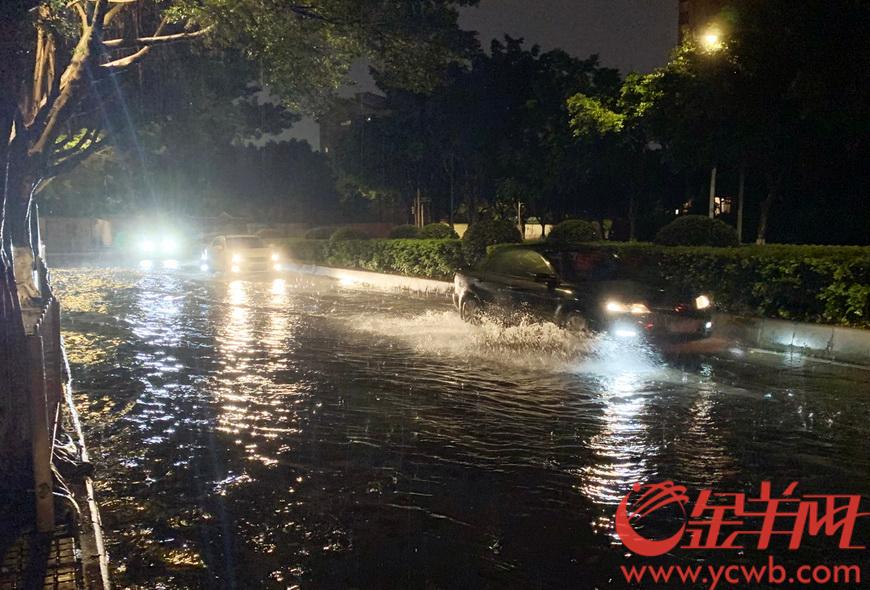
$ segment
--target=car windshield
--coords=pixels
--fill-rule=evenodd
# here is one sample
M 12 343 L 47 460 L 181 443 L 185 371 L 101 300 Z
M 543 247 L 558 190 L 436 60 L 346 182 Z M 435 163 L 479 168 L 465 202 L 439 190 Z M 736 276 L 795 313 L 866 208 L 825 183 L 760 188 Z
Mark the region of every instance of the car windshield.
M 623 269 L 618 257 L 611 253 L 599 251 L 564 251 L 546 255 L 564 280 L 571 282 L 617 280 L 623 278 Z
M 227 246 L 234 249 L 242 249 L 265 248 L 266 246 L 264 242 L 259 237 L 251 236 L 243 236 L 239 237 L 227 237 Z

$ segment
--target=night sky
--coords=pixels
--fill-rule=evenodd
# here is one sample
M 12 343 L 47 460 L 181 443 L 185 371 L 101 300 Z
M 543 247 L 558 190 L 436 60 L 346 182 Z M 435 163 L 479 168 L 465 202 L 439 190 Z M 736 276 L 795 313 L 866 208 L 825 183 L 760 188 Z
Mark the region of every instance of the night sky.
M 463 29 L 480 31 L 483 47 L 488 47 L 490 39 L 507 33 L 514 37 L 524 37 L 528 44 L 537 43 L 544 49 L 561 48 L 579 58 L 598 52 L 604 65 L 618 68 L 624 73 L 630 71 L 646 72 L 664 64 L 670 51 L 677 43 L 678 0 L 481 0 L 479 7 L 464 10 L 460 22 Z
M 562 48 L 574 56 L 584 58 L 594 53 L 599 54 L 602 64 L 617 68 L 624 73 L 630 71 L 646 72 L 665 63 L 669 53 L 677 42 L 678 0 L 481 0 L 479 7 L 463 9 L 459 24 L 465 29 L 479 31 L 482 46 L 487 49 L 492 38 L 500 38 L 506 33 L 514 37 L 523 37 L 528 45 L 539 44 L 544 50 Z M 313 120 L 305 119 L 281 136 L 282 139 L 292 137 L 308 140 L 315 149 L 319 149 L 318 126 Z M 356 84 L 341 94 L 348 95 L 362 90 L 376 91 L 364 63 L 359 63 L 350 73 Z

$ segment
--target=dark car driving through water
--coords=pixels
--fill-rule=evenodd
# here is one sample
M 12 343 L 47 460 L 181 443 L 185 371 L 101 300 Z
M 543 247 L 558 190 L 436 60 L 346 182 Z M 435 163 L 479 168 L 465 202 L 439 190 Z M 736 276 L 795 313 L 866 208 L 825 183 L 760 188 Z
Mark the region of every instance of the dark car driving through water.
M 453 299 L 463 319 L 474 322 L 483 314 L 513 315 L 517 313 L 552 322 L 573 331 L 588 330 L 606 332 L 620 338 L 635 338 L 651 336 L 707 337 L 712 329 L 712 302 L 710 296 L 703 293 L 661 288 L 639 279 L 615 253 L 602 249 L 529 247 L 518 245 L 498 248 L 471 269 L 455 273 Z

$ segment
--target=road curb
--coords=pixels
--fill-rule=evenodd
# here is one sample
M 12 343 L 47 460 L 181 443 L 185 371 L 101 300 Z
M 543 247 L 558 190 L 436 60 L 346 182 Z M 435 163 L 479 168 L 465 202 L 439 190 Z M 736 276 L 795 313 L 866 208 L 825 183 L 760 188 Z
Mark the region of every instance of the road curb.
M 738 316 L 718 312 L 714 318 L 714 335 L 734 340 L 746 346 L 779 352 L 794 353 L 840 362 L 870 366 L 870 330 L 765 318 Z
M 307 264 L 289 263 L 285 265 L 287 270 L 301 273 L 329 277 L 350 284 L 356 284 L 385 289 L 394 289 L 434 295 L 451 295 L 453 288 L 452 282 L 365 271 L 335 268 Z
M 733 341 L 743 346 L 778 352 L 793 353 L 845 363 L 870 366 L 870 330 L 800 322 L 717 313 L 714 317 L 713 336 Z M 359 284 L 384 289 L 396 289 L 434 295 L 450 295 L 453 289 L 452 282 L 365 271 L 344 269 L 297 263 L 288 263 L 287 270 L 302 273 L 328 277 L 351 284 Z

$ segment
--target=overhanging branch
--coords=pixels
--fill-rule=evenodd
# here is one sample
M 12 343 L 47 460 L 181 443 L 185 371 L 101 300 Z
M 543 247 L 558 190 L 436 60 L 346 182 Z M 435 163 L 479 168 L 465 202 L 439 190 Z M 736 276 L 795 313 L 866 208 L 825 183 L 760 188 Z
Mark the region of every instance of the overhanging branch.
M 104 47 L 108 49 L 121 49 L 142 46 L 148 46 L 183 41 L 201 36 L 209 31 L 213 27 L 209 27 L 196 31 L 136 38 L 130 39 L 116 39 L 106 40 L 102 42 Z
M 106 48 L 127 48 L 128 43 L 133 46 L 139 45 L 143 45 L 139 50 L 127 56 L 110 61 L 100 65 L 101 68 L 113 70 L 123 68 L 137 62 L 150 52 L 151 48 L 156 45 L 167 44 L 186 41 L 201 37 L 209 33 L 213 29 L 213 25 L 197 31 L 180 33 L 167 35 L 158 35 L 150 37 L 145 37 L 130 41 L 124 40 L 111 40 L 102 42 Z M 110 44 L 116 41 L 122 44 L 114 46 Z

